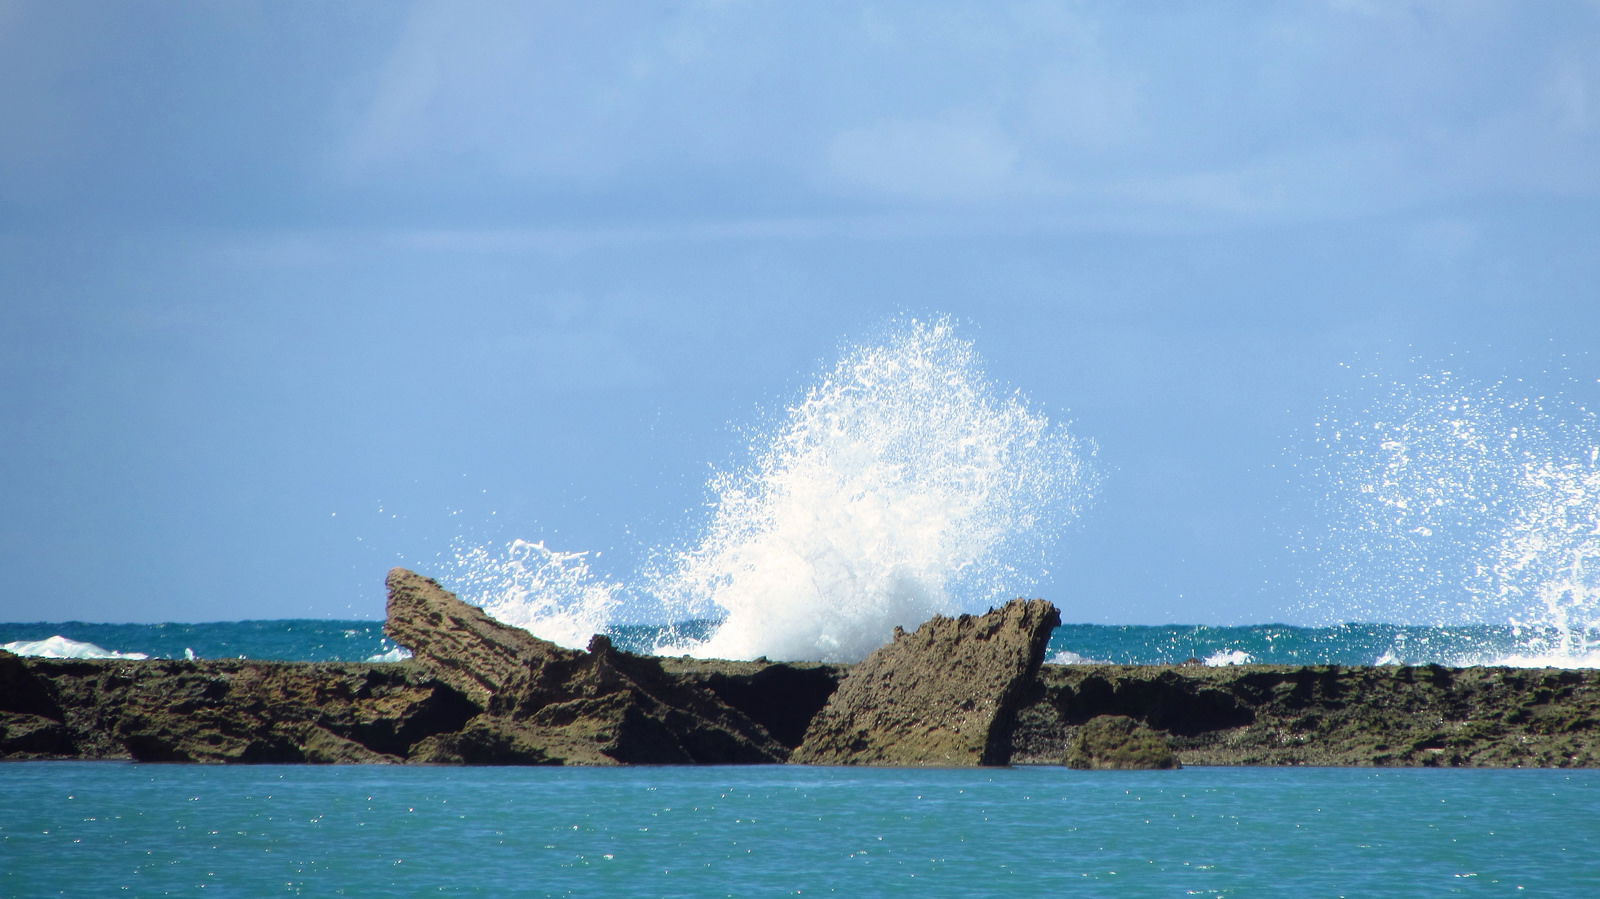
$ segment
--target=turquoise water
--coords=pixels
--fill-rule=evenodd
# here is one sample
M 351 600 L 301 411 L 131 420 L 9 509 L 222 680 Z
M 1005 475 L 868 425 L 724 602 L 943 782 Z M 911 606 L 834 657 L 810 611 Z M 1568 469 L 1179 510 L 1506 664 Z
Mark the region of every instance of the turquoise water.
M 1080 772 L 1056 768 L 933 770 L 747 767 L 584 769 L 178 766 L 119 763 L 26 763 L 0 764 L 0 895 L 218 894 L 225 895 L 783 895 L 814 894 L 1174 896 L 1600 895 L 1600 771 L 1540 771 L 1191 768 L 1175 772 Z
M 1064 769 L 878 770 L 785 767 L 577 769 L 183 766 L 28 761 L 0 766 L 0 896 L 218 893 L 224 895 L 736 895 L 831 894 L 1168 896 L 1339 895 L 1600 895 L 1600 771 L 1509 771 L 1195 768 L 1176 772 L 1077 772 Z M 1051 639 L 1051 655 L 1143 664 L 1245 655 L 1256 662 L 1368 664 L 1379 659 L 1447 662 L 1516 649 L 1509 628 L 1349 625 L 1335 628 L 1068 625 Z M 56 623 L 0 624 L 0 643 L 60 635 L 107 649 L 160 655 L 357 661 L 392 649 L 375 621 L 250 621 L 159 625 Z M 617 641 L 641 650 L 653 642 L 654 628 L 622 628 Z
M 1174 664 L 1192 657 L 1215 662 L 1248 661 L 1263 664 L 1372 664 L 1376 662 L 1463 664 L 1488 663 L 1514 654 L 1529 640 L 1530 630 L 1515 634 L 1511 628 L 1480 625 L 1438 627 L 1379 624 L 1350 624 L 1331 627 L 1299 627 L 1275 624 L 1236 626 L 1168 625 L 1164 626 L 1065 624 L 1053 634 L 1047 654 L 1055 661 L 1091 660 L 1131 664 Z M 246 658 L 309 661 L 361 661 L 394 649 L 383 637 L 382 622 L 369 620 L 259 620 L 227 622 L 149 624 L 110 624 L 75 622 L 0 623 L 0 644 L 39 640 L 58 635 L 113 651 L 143 653 L 158 658 L 183 658 L 188 650 L 200 658 Z M 647 652 L 663 629 L 645 626 L 620 626 L 610 630 L 619 647 Z M 710 630 L 709 622 L 690 622 L 679 627 L 680 634 L 694 638 Z

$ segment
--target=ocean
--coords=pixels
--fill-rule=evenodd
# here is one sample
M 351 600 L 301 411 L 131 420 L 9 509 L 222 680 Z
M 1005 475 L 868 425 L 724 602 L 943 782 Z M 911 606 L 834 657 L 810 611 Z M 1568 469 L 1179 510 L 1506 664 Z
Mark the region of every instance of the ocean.
M 1209 664 L 1440 664 L 1457 666 L 1544 662 L 1524 655 L 1530 643 L 1547 644 L 1556 636 L 1508 626 L 1477 625 L 1437 626 L 1368 624 L 1310 627 L 1275 624 L 1235 626 L 1179 625 L 1105 625 L 1068 623 L 1054 631 L 1047 650 L 1047 661 L 1058 663 L 1178 664 L 1194 658 Z M 90 657 L 142 656 L 152 658 L 242 658 L 299 661 L 367 661 L 399 659 L 402 654 L 383 634 L 382 621 L 294 619 L 196 623 L 120 624 L 74 622 L 0 623 L 0 646 L 21 654 Z M 714 633 L 717 622 L 698 620 L 668 626 L 612 625 L 601 627 L 620 649 L 643 653 L 653 652 L 666 640 Z M 1591 656 L 1570 656 L 1552 662 L 1567 667 L 1593 664 Z M 1600 643 L 1591 631 L 1586 643 Z
M 757 767 L 598 769 L 210 766 L 28 761 L 0 766 L 0 894 L 22 897 L 54 895 L 605 895 L 1232 896 L 1527 895 L 1586 897 L 1600 893 L 1600 771 L 1191 768 L 1172 772 L 1083 772 L 1053 767 L 937 770 Z
M 557 895 L 1148 895 L 1597 895 L 1600 883 L 1600 771 L 1198 768 L 1169 772 L 1083 772 L 1054 767 L 966 770 L 745 767 L 582 769 L 154 765 L 111 762 L 14 762 L 0 767 L 0 895 Z M 1493 645 L 1514 651 L 1519 636 L 1506 627 L 1115 626 L 1075 624 L 1057 629 L 1048 648 L 1053 659 L 1165 664 L 1181 661 L 1370 664 L 1378 660 L 1443 661 Z M 352 661 L 396 656 L 377 621 L 288 620 L 170 624 L 0 623 L 0 644 L 38 643 L 74 654 Z M 640 651 L 659 643 L 661 628 L 613 628 L 617 641 Z M 678 632 L 715 629 L 700 621 Z

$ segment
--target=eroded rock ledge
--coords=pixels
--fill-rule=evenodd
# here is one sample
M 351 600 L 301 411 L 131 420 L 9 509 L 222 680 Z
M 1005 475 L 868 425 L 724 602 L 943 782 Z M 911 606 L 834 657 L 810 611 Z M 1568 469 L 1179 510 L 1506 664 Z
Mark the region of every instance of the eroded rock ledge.
M 812 763 L 893 765 L 1072 764 L 1083 767 L 1164 767 L 1182 765 L 1600 766 L 1600 670 L 1412 667 L 1246 666 L 1226 668 L 1039 664 L 1057 611 L 1044 601 L 1016 601 L 987 615 L 934 619 L 853 667 L 641 657 L 617 650 L 600 636 L 584 652 L 566 649 L 494 621 L 419 574 L 391 571 L 388 633 L 416 654 L 404 663 L 297 663 L 236 660 L 57 660 L 20 658 L 0 650 L 0 759 L 122 759 L 199 762 L 574 764 Z
M 891 766 L 966 766 L 1007 764 L 1011 756 L 1011 731 L 1019 700 L 1026 694 L 1039 669 L 1050 634 L 1060 621 L 1056 607 L 1042 600 L 1016 600 L 983 616 L 964 615 L 954 619 L 937 616 L 910 634 L 897 629 L 893 640 L 854 667 L 813 721 L 791 760 L 803 764 L 857 764 Z
M 1449 668 L 1438 666 L 1244 666 L 1213 668 L 1181 666 L 1045 665 L 1029 702 L 1019 713 L 1013 740 L 1013 763 L 1058 763 L 1069 751 L 1081 727 L 1103 716 L 1124 716 L 1167 736 L 1182 765 L 1451 766 L 1488 767 L 1600 767 L 1600 671 L 1579 669 Z

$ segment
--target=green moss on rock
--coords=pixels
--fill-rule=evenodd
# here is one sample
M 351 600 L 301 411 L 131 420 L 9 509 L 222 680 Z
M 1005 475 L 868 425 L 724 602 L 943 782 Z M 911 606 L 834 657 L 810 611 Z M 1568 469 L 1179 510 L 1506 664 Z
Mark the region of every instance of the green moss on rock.
M 1069 768 L 1089 770 L 1111 769 L 1134 770 L 1173 769 L 1181 767 L 1167 736 L 1126 716 L 1102 714 L 1079 727 L 1069 747 L 1065 762 Z

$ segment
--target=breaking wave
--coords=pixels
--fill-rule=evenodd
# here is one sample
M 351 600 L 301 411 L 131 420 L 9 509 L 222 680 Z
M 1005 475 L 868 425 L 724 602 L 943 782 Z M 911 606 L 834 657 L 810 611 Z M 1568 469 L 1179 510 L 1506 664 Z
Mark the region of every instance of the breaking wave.
M 507 551 L 458 547 L 454 587 L 498 618 L 565 645 L 579 646 L 631 603 L 661 607 L 669 621 L 715 620 L 708 636 L 669 631 L 656 647 L 659 652 L 730 658 L 857 660 L 889 639 L 895 626 L 913 627 L 934 614 L 973 611 L 1024 593 L 1046 572 L 1045 553 L 1094 493 L 1093 447 L 990 380 L 975 349 L 944 320 L 905 322 L 882 342 L 850 348 L 787 413 L 778 427 L 752 441 L 745 466 L 713 475 L 711 514 L 697 540 L 657 550 L 650 571 L 628 585 L 592 573 L 585 554 L 555 552 L 538 543 L 517 540 Z

